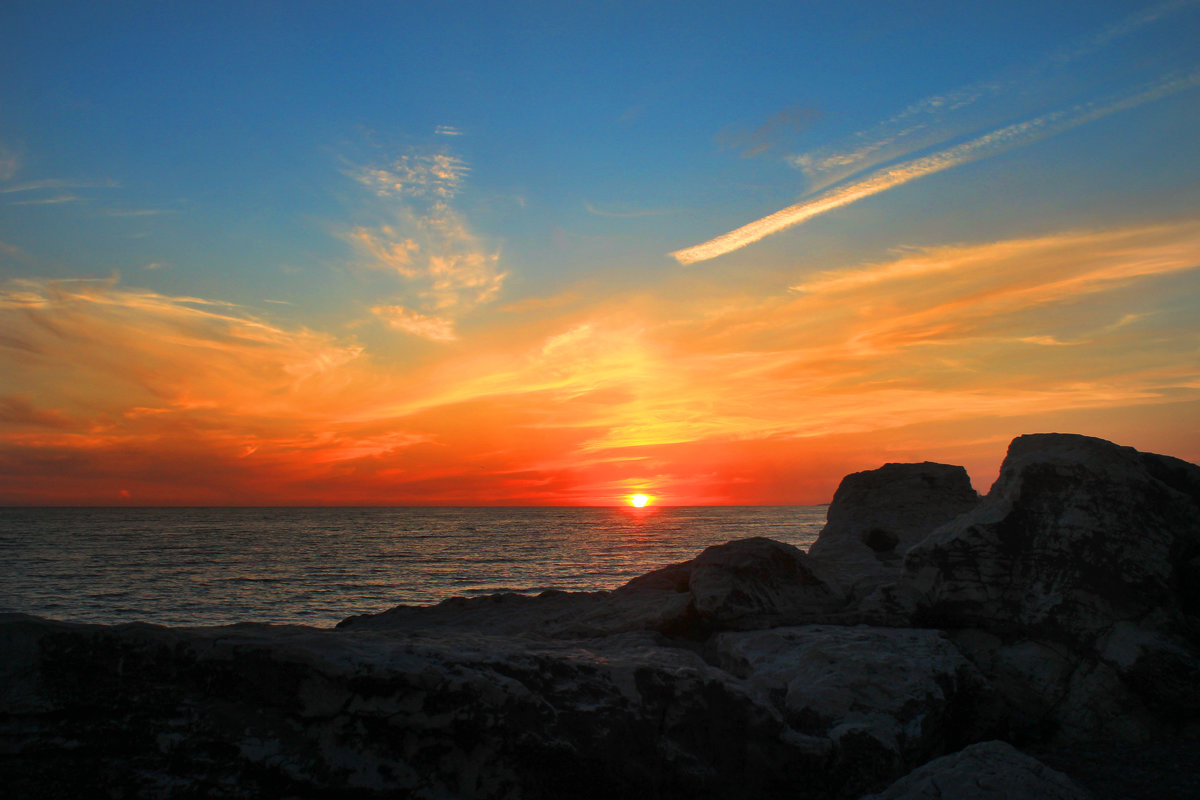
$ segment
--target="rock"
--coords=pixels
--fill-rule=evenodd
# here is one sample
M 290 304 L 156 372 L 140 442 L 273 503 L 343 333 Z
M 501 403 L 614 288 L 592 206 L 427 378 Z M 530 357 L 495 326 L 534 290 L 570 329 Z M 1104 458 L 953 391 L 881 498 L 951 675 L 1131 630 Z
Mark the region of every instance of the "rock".
M 659 797 L 781 796 L 799 781 L 828 789 L 818 761 L 788 743 L 778 712 L 755 701 L 741 683 L 686 649 L 661 647 L 652 634 L 630 634 L 597 641 L 545 642 L 471 634 L 414 637 L 257 625 L 186 630 L 140 625 L 109 627 L 66 624 L 6 614 L 0 623 L 0 675 L 7 697 L 23 698 L 4 707 L 0 729 L 0 779 L 13 797 L 221 796 L 234 798 L 300 796 L 520 798 L 644 796 Z
M 398 606 L 380 613 L 356 615 L 342 620 L 336 628 L 347 631 L 386 631 L 398 633 L 477 631 L 500 635 L 524 635 L 539 638 L 584 638 L 645 629 L 638 621 L 620 617 L 611 607 L 610 592 L 569 592 L 550 590 L 536 596 L 502 593 L 471 598 L 453 597 L 432 606 Z
M 1118 671 L 1092 653 L 1078 651 L 1062 643 L 1022 639 L 1007 641 L 981 630 L 962 630 L 952 633 L 952 640 L 987 678 L 992 705 L 982 704 L 978 713 L 989 721 L 996 734 L 1015 742 L 1041 742 L 1061 745 L 1073 742 L 1107 740 L 1137 743 L 1172 734 L 1171 727 L 1158 717 L 1123 679 Z
M 1200 739 L 1194 731 L 1191 736 L 1173 737 L 1142 745 L 1133 745 L 1123 742 L 1098 742 L 1085 745 L 1056 749 L 1035 748 L 1024 751 L 1050 767 L 1070 776 L 1099 800 L 1196 800 L 1200 795 Z
M 652 572 L 635 579 L 613 592 L 613 603 L 628 609 L 645 606 L 662 608 L 651 627 L 666 633 L 701 638 L 714 631 L 756 629 L 821 619 L 839 610 L 843 605 L 840 595 L 814 573 L 805 554 L 793 546 L 757 536 L 707 548 L 694 560 Z
M 977 508 L 942 527 L 908 551 L 903 578 L 865 605 L 911 607 L 914 624 L 945 629 L 977 629 L 997 638 L 995 645 L 979 646 L 980 637 L 958 637 L 966 651 L 1026 724 L 1042 728 L 1061 741 L 1109 738 L 1143 742 L 1200 713 L 1200 621 L 1187 581 L 1200 544 L 1200 467 L 1082 436 L 1042 433 L 1013 441 L 996 485 Z
M 974 508 L 980 501 L 963 467 L 925 462 L 913 464 L 889 463 L 878 469 L 850 474 L 842 480 L 829 507 L 827 524 L 809 550 L 809 557 L 816 572 L 854 597 L 862 597 L 880 585 L 899 578 L 904 554 L 939 526 Z
M 1070 778 L 1001 741 L 988 741 L 972 745 L 959 752 L 933 760 L 896 782 L 882 792 L 862 798 L 862 800 L 942 800 L 950 797 L 956 800 L 1089 800 L 1092 796 Z
M 1181 589 L 1181 575 L 1200 552 L 1200 467 L 1145 454 L 1098 439 L 1063 434 L 1022 435 L 1012 443 L 997 482 L 979 507 L 941 528 L 909 551 L 905 559 L 906 580 L 917 593 L 923 622 L 931 626 L 970 627 L 1013 631 L 1089 644 L 1120 620 L 1141 620 L 1159 630 L 1188 631 L 1189 598 Z
M 720 634 L 706 660 L 695 647 L 675 647 L 653 632 L 628 633 L 596 639 L 542 640 L 459 629 L 415 634 L 258 625 L 176 630 L 146 625 L 90 626 L 6 614 L 0 617 L 0 679 L 5 691 L 0 726 L 0 781 L 16 796 L 36 799 L 63 796 L 306 796 L 520 798 L 636 796 L 654 798 L 847 798 L 883 785 L 958 741 L 957 721 L 969 717 L 973 668 L 936 632 L 818 626 Z
M 976 706 L 985 680 L 945 636 L 929 630 L 813 625 L 751 632 L 718 634 L 711 643 L 716 662 L 745 681 L 761 700 L 776 706 L 789 728 L 828 748 L 828 771 L 839 785 L 861 792 L 883 783 L 906 768 L 978 738 Z
M 649 630 L 692 639 L 703 639 L 715 631 L 752 629 L 830 619 L 843 605 L 840 595 L 814 574 L 804 553 L 793 546 L 759 537 L 709 547 L 694 559 L 648 573 L 611 592 L 581 593 L 547 592 L 535 597 L 510 594 L 469 599 L 455 598 L 433 607 L 399 607 L 380 614 L 348 618 L 338 626 L 348 630 L 419 630 L 474 629 L 506 634 L 558 638 L 596 637 L 631 631 Z

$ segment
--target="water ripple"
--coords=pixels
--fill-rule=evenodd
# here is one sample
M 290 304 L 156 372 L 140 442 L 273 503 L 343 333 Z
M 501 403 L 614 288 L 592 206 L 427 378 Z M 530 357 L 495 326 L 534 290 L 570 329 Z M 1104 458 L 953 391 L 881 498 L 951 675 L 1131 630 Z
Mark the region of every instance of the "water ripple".
M 608 508 L 438 509 L 401 508 L 327 509 L 0 509 L 0 611 L 17 611 L 71 620 L 110 623 L 140 620 L 173 625 L 221 624 L 243 620 L 330 625 L 351 614 L 382 611 L 399 604 L 434 603 L 449 596 L 507 591 L 535 594 L 549 588 L 582 591 L 614 588 L 650 570 L 691 558 L 707 546 L 750 536 L 766 536 L 807 549 L 825 522 L 826 506 L 809 507 L 659 508 L 648 514 Z

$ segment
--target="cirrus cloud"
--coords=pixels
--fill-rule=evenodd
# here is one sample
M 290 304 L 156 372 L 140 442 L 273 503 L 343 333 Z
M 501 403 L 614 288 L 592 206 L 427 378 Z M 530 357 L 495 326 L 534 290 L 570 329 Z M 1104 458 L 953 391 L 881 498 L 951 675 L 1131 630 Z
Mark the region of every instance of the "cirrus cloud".
M 460 158 L 442 149 L 423 151 L 415 149 L 382 165 L 352 169 L 348 173 L 377 198 L 372 213 L 383 221 L 355 226 L 341 236 L 359 255 L 359 265 L 395 273 L 402 281 L 401 292 L 390 302 L 375 305 L 371 311 L 392 329 L 440 343 L 456 340 L 455 322 L 498 296 L 507 273 L 500 269 L 498 250 L 485 244 L 451 202 L 462 189 L 470 169 Z

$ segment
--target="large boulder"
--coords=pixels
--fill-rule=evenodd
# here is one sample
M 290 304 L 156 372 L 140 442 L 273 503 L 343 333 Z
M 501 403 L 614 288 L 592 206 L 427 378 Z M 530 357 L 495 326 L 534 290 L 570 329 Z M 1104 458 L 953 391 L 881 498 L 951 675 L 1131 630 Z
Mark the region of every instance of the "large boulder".
M 825 771 L 852 796 L 883 784 L 906 769 L 992 732 L 982 727 L 978 709 L 985 682 L 973 665 L 938 631 L 820 624 L 758 631 L 718 634 L 709 645 L 717 663 L 742 679 L 760 701 L 778 709 L 788 727 L 812 748 L 826 754 Z
M 889 463 L 878 469 L 854 473 L 842 480 L 829 507 L 826 525 L 808 551 L 813 569 L 853 597 L 862 597 L 883 583 L 899 578 L 905 553 L 935 529 L 978 505 L 979 497 L 962 467 L 925 462 L 921 463 Z
M 1090 800 L 1091 795 L 1067 776 L 1001 741 L 993 740 L 972 745 L 959 752 L 936 759 L 922 766 L 881 792 L 867 796 L 861 800 L 1021 800 Z
M 844 604 L 838 592 L 817 576 L 804 553 L 793 546 L 762 537 L 757 537 L 709 547 L 691 561 L 657 570 L 634 579 L 611 594 L 614 604 L 640 616 L 650 611 L 652 621 L 649 626 L 665 633 L 702 638 L 715 631 L 759 629 L 823 619 L 840 610 Z
M 930 626 L 977 627 L 1090 644 L 1120 621 L 1136 621 L 1142 627 L 1179 633 L 1191 632 L 1198 612 L 1186 583 L 1193 560 L 1200 556 L 1200 467 L 1088 437 L 1060 433 L 1021 436 L 1012 442 L 996 483 L 979 507 L 946 525 L 911 549 L 905 558 L 906 582 L 917 595 L 920 617 Z
M 996 484 L 978 507 L 940 528 L 907 552 L 903 579 L 872 598 L 876 607 L 908 608 L 913 624 L 978 633 L 957 635 L 961 645 L 1019 711 L 1065 740 L 1112 737 L 1134 740 L 1151 738 L 1200 715 L 1200 632 L 1194 570 L 1200 551 L 1200 467 L 1093 438 L 1062 434 L 1022 435 L 1012 443 Z

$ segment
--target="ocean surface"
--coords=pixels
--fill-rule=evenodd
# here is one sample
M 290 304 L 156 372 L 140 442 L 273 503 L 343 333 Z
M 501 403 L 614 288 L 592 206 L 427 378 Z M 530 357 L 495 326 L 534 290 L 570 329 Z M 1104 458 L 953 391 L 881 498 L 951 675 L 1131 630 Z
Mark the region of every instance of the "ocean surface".
M 448 597 L 506 592 L 536 593 L 545 589 L 582 590 L 612 589 L 652 569 L 692 558 L 708 545 L 763 535 L 807 549 L 824 525 L 827 506 L 791 507 L 521 508 L 0 508 L 0 609 L 71 621 L 110 623 L 144 621 L 167 625 L 212 625 L 246 621 L 330 626 L 353 614 L 379 612 L 400 604 L 431 604 Z

